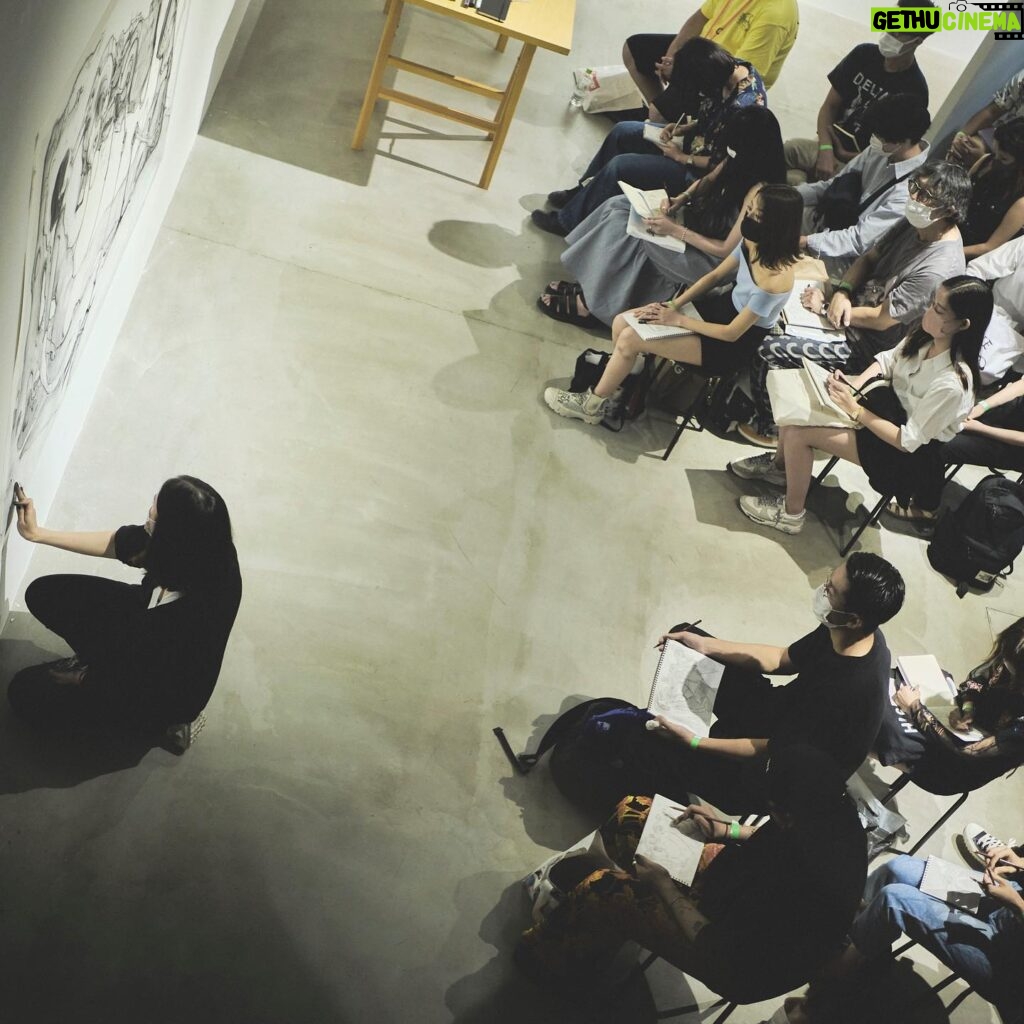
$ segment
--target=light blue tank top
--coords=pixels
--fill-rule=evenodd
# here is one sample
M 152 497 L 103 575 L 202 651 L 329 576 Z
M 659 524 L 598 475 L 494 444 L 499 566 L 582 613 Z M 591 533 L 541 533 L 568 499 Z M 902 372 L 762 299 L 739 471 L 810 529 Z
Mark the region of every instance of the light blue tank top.
M 748 307 L 757 315 L 757 325 L 768 329 L 775 325 L 783 308 L 791 295 L 791 290 L 777 294 L 768 292 L 759 287 L 753 279 L 741 241 L 732 254 L 738 261 L 738 267 L 736 283 L 732 293 L 732 300 L 737 313 Z

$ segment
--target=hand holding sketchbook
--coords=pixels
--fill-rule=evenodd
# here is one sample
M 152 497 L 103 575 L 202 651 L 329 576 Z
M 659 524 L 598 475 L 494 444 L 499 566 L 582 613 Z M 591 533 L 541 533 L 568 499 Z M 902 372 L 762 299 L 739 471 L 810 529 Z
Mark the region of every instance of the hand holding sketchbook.
M 679 805 L 658 793 L 655 796 L 636 850 L 637 854 L 663 866 L 674 880 L 685 885 L 692 885 L 706 838 L 698 825 L 691 819 L 673 825 L 680 815 Z
M 696 333 L 688 328 L 674 325 L 667 325 L 642 322 L 634 312 L 628 312 L 622 315 L 626 321 L 634 330 L 643 341 L 650 341 L 682 336 Z M 677 311 L 683 315 L 698 320 L 703 320 L 692 303 L 686 303 Z
M 920 690 L 922 703 L 946 726 L 949 714 L 955 707 L 956 688 L 943 671 L 937 659 L 931 654 L 922 655 L 900 656 L 896 658 L 896 668 L 900 678 L 903 682 Z M 965 731 L 948 729 L 949 733 L 964 744 L 981 741 L 986 735 L 981 731 L 973 728 Z M 890 699 L 895 688 L 895 683 L 890 683 Z M 897 708 L 898 715 L 903 713 Z
M 927 858 L 926 865 L 920 886 L 920 891 L 945 902 L 954 908 L 971 913 L 976 913 L 984 893 L 981 884 L 983 873 L 931 855 Z
M 722 664 L 696 652 L 676 641 L 666 639 L 653 680 L 647 710 L 654 715 L 660 715 L 706 738 L 713 716 L 713 708 L 724 669 Z
M 833 402 L 828 393 L 826 382 L 831 373 L 822 366 L 804 357 L 800 369 L 773 369 L 768 372 L 767 385 L 774 419 L 778 425 L 832 426 L 850 429 L 857 426 L 856 422 Z

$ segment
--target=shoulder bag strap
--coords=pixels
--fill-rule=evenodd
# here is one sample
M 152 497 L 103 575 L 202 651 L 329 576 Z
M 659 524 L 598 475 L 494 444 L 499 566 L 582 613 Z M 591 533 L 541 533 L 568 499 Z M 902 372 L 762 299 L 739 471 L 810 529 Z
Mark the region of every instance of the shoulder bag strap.
M 903 175 L 894 179 L 891 183 L 884 184 L 868 197 L 868 199 L 862 202 L 858 209 L 858 217 L 875 202 L 878 198 L 897 184 L 912 175 L 918 169 L 915 167 Z

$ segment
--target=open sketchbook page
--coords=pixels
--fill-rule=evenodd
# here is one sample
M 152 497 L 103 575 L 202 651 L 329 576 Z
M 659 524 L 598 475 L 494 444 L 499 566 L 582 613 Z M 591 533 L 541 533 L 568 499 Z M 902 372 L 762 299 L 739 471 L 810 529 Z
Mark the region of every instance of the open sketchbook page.
M 922 655 L 897 656 L 896 667 L 903 680 L 920 689 L 922 701 L 956 739 L 964 743 L 978 742 L 985 737 L 985 733 L 977 729 L 962 731 L 949 728 L 948 723 L 949 714 L 955 707 L 956 688 L 949 678 L 944 674 L 938 661 L 932 654 Z M 895 683 L 891 682 L 890 690 L 894 693 Z
M 692 884 L 705 841 L 703 834 L 691 818 L 674 827 L 673 822 L 682 812 L 684 806 L 657 793 L 654 799 L 635 853 L 664 866 L 674 880 L 685 885 Z
M 660 148 L 664 148 L 666 144 L 661 141 L 661 135 L 662 131 L 666 126 L 662 124 L 648 121 L 644 124 L 643 138 L 647 141 L 652 143 Z M 685 144 L 685 135 L 674 136 L 670 144 L 681 150 L 682 150 Z
M 644 223 L 644 218 L 635 209 L 631 209 L 626 227 L 626 234 L 666 249 L 681 253 L 686 251 L 686 243 L 679 239 L 665 235 L 656 235 L 649 233 Z
M 834 328 L 825 316 L 813 312 L 805 308 L 802 303 L 801 297 L 804 291 L 809 286 L 821 288 L 823 282 L 806 279 L 795 279 L 791 294 L 783 309 L 783 315 L 787 324 L 796 327 L 807 327 L 829 332 L 834 332 Z M 841 336 L 845 332 L 839 332 Z
M 927 859 L 926 865 L 920 887 L 920 891 L 943 901 L 955 908 L 972 913 L 976 913 L 984 893 L 980 885 L 983 873 L 949 861 L 930 855 Z
M 618 185 L 629 201 L 634 211 L 642 217 L 652 217 L 657 215 L 663 203 L 668 201 L 668 194 L 665 189 L 641 190 L 624 181 L 618 180 Z
M 648 323 L 642 323 L 633 312 L 628 312 L 623 315 L 627 323 L 632 327 L 642 340 L 649 341 L 681 336 L 696 333 L 686 328 L 677 326 Z M 699 320 L 701 317 L 692 303 L 687 303 L 678 311 L 683 315 Z
M 653 680 L 648 709 L 653 715 L 662 715 L 671 721 L 690 729 L 699 735 L 706 737 L 713 718 L 713 707 L 725 666 L 675 641 L 667 640 Z
M 819 426 L 835 426 L 849 429 L 855 427 L 855 422 L 843 412 L 830 403 L 829 407 L 822 409 L 818 396 L 818 392 L 813 385 L 809 374 L 802 367 L 791 369 L 773 369 L 768 372 L 767 386 L 774 419 L 780 425 Z

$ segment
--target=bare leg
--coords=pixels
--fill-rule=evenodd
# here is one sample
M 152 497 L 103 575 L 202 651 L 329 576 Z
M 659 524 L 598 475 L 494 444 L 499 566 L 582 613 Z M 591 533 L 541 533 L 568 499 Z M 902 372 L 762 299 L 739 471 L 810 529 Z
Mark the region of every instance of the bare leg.
M 639 353 L 652 352 L 676 361 L 701 366 L 701 352 L 699 339 L 695 336 L 687 336 L 653 342 L 644 342 L 628 324 L 621 314 L 613 320 L 612 331 L 614 349 L 602 377 L 593 390 L 594 395 L 600 398 L 611 397 L 632 369 Z
M 627 44 L 624 43 L 622 55 L 624 65 L 645 99 L 649 102 L 662 91 L 662 86 L 659 80 L 655 77 L 642 74 L 637 68 L 632 54 Z
M 791 515 L 797 515 L 803 512 L 811 480 L 815 450 L 822 450 L 859 466 L 855 432 L 849 429 L 826 427 L 800 427 L 792 426 L 781 430 L 779 449 L 784 449 L 783 459 L 786 471 L 786 512 Z

